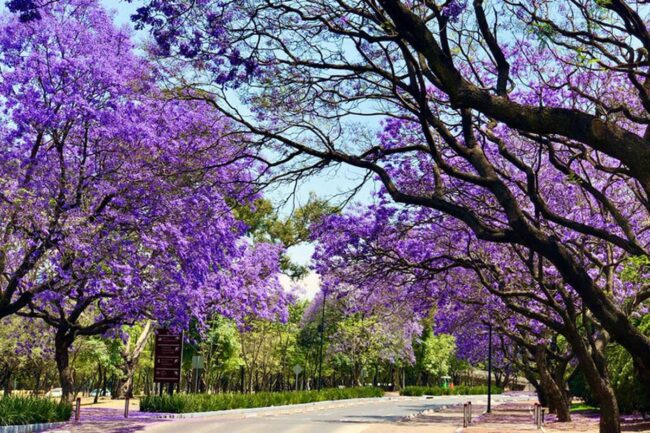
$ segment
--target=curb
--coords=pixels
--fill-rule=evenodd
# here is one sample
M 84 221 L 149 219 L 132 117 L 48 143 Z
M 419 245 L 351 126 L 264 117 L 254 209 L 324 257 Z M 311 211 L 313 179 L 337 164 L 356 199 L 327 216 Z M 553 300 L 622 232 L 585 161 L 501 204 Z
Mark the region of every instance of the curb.
M 306 403 L 254 408 L 248 408 L 224 410 L 204 412 L 197 412 L 177 414 L 165 414 L 153 415 L 153 418 L 160 419 L 183 419 L 224 416 L 239 415 L 243 418 L 270 415 L 281 415 L 289 413 L 299 413 L 312 411 L 321 408 L 334 408 L 351 406 L 368 402 L 383 402 L 399 400 L 411 400 L 414 398 L 392 397 L 372 397 L 369 398 L 334 400 Z
M 444 410 L 450 407 L 456 406 L 456 404 L 450 404 L 452 405 L 446 404 L 448 405 L 443 405 L 434 409 L 426 409 L 418 412 L 414 412 L 410 414 L 403 417 L 400 421 L 401 422 L 410 420 L 419 416 L 426 415 Z
M 0 433 L 31 433 L 40 432 L 63 426 L 64 425 L 68 424 L 68 422 L 55 422 L 51 423 L 43 423 L 23 425 L 5 426 L 0 426 Z

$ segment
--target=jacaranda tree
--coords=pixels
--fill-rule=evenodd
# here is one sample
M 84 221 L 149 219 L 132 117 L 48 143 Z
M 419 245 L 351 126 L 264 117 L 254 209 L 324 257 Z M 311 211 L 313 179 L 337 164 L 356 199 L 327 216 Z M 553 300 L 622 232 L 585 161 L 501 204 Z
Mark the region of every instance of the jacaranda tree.
M 0 48 L 0 86 L 3 122 L 0 166 L 2 237 L 1 269 L 4 276 L 0 292 L 0 317 L 16 314 L 39 318 L 54 327 L 57 364 L 65 399 L 72 398 L 73 378 L 69 363 L 69 350 L 77 336 L 98 335 L 145 318 L 155 318 L 159 325 L 180 329 L 195 320 L 201 323 L 213 313 L 240 319 L 249 315 L 271 316 L 283 312 L 285 297 L 277 280 L 280 248 L 263 244 L 252 246 L 244 237 L 246 228 L 231 213 L 231 203 L 243 203 L 256 198 L 249 181 L 256 169 L 241 147 L 228 138 L 230 122 L 201 102 L 172 100 L 157 87 L 157 69 L 136 54 L 128 31 L 116 28 L 107 12 L 96 1 L 73 0 L 53 3 L 39 10 L 39 21 L 25 21 L 14 15 L 2 16 Z
M 504 244 L 497 247 L 476 240 L 470 232 L 456 221 L 421 209 L 399 209 L 385 200 L 380 204 L 345 215 L 337 215 L 327 218 L 314 228 L 318 245 L 315 256 L 317 268 L 327 281 L 334 281 L 354 288 L 354 296 L 365 300 L 365 308 L 371 309 L 387 305 L 404 305 L 416 315 L 435 307 L 438 330 L 458 335 L 459 355 L 470 359 L 484 347 L 486 325 L 492 326 L 494 333 L 506 338 L 514 351 L 504 350 L 500 356 L 521 355 L 535 363 L 543 396 L 561 421 L 570 421 L 568 398 L 564 373 L 574 353 L 580 368 L 603 409 L 603 423 L 617 426 L 618 408 L 604 358 L 604 349 L 610 338 L 584 309 L 578 295 L 560 279 L 554 269 L 545 265 L 527 252 Z M 594 274 L 609 274 L 608 289 L 622 306 L 631 304 L 625 285 L 608 271 L 613 265 L 604 256 L 600 268 L 593 267 Z M 558 335 L 566 343 L 558 345 Z
M 236 123 L 235 130 L 255 148 L 271 148 L 260 170 L 277 178 L 279 166 L 287 168 L 283 173 L 294 181 L 334 164 L 347 164 L 375 176 L 393 201 L 455 218 L 477 239 L 489 245 L 506 244 L 527 255 L 574 293 L 597 324 L 630 353 L 643 380 L 650 385 L 650 340 L 631 319 L 645 308 L 650 292 L 648 285 L 614 280 L 628 260 L 648 263 L 648 210 L 650 206 L 649 75 L 650 32 L 647 27 L 650 6 L 641 1 L 607 0 L 474 1 L 324 0 L 168 1 L 142 1 L 134 20 L 151 31 L 156 43 L 154 49 L 179 97 L 207 102 Z M 23 21 L 39 21 L 44 0 L 9 1 Z M 618 432 L 618 423 L 603 421 L 602 431 Z M 236 88 L 248 110 L 232 101 Z

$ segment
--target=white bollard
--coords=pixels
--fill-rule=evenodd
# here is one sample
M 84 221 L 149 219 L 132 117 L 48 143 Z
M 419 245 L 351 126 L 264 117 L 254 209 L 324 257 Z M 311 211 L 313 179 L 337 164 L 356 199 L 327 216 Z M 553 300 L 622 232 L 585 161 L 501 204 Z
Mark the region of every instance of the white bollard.
M 76 400 L 75 413 L 75 422 L 79 422 L 80 418 L 80 406 L 81 398 L 79 397 L 78 396 Z

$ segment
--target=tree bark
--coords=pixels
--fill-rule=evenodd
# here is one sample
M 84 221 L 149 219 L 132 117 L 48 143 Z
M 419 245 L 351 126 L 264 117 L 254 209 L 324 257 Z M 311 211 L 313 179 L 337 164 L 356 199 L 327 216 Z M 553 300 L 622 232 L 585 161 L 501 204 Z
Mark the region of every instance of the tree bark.
M 600 407 L 600 433 L 620 433 L 620 417 L 617 400 L 609 379 L 604 362 L 596 362 L 603 359 L 598 359 L 602 355 L 593 352 L 595 348 L 590 351 L 585 342 L 575 329 L 570 329 L 567 335 L 579 361 L 579 366 L 585 377 L 587 384 L 597 400 Z
M 55 359 L 59 376 L 60 383 L 62 390 L 61 402 L 71 403 L 74 398 L 74 376 L 69 359 L 69 350 L 75 337 L 64 328 L 58 328 L 55 338 Z
M 398 0 L 379 0 L 380 4 L 391 18 L 400 36 L 425 58 L 429 67 L 439 82 L 438 86 L 449 96 L 452 107 L 470 107 L 515 129 L 538 134 L 557 134 L 583 143 L 620 161 L 628 167 L 632 175 L 639 181 L 647 195 L 650 196 L 650 171 L 646 169 L 650 163 L 650 144 L 642 137 L 616 125 L 606 123 L 593 114 L 583 112 L 575 109 L 529 106 L 510 100 L 507 96 L 493 95 L 489 91 L 478 87 L 463 77 L 453 63 L 453 59 L 445 53 L 423 19 L 414 13 L 405 3 Z
M 37 372 L 35 380 L 35 386 L 34 384 L 33 394 L 34 396 L 38 396 L 39 394 L 41 381 L 42 375 L 42 371 L 40 368 Z
M 101 388 L 102 384 L 102 376 L 103 376 L 102 372 L 102 368 L 101 364 L 98 363 L 97 368 L 98 366 L 98 374 L 94 397 L 93 404 L 97 404 L 99 397 L 99 392 Z M 102 392 L 103 394 L 103 390 L 102 388 Z
M 535 389 L 538 399 L 539 404 L 545 407 L 547 407 L 549 404 L 546 392 L 542 386 L 536 378 L 529 377 L 529 375 L 525 373 L 527 379 Z
M 133 377 L 135 369 L 135 364 L 129 360 L 130 361 L 124 361 L 120 368 L 121 372 L 121 376 L 117 381 L 115 388 L 112 394 L 112 399 L 116 399 L 133 398 Z
M 131 347 L 131 338 L 129 337 L 125 343 L 124 347 L 121 352 L 123 362 L 120 368 L 122 373 L 121 377 L 118 380 L 112 398 L 114 399 L 133 398 L 133 393 L 134 373 L 140 357 L 146 346 L 147 341 L 152 331 L 152 322 L 148 319 L 141 333 L 133 347 Z
M 535 351 L 535 359 L 540 376 L 541 383 L 548 399 L 549 407 L 551 413 L 555 413 L 559 422 L 567 422 L 571 421 L 570 410 L 570 404 L 561 386 L 550 373 L 544 346 L 542 344 L 538 344 Z
M 9 366 L 7 366 L 4 373 L 3 374 L 3 380 L 2 382 L 3 386 L 3 390 L 4 396 L 9 396 L 11 393 L 11 378 L 12 372 Z

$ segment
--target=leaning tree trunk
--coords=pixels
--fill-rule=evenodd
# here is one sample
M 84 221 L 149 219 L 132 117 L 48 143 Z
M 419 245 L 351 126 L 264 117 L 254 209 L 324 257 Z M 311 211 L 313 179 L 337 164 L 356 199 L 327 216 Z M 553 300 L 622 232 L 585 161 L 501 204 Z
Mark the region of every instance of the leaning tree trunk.
M 133 398 L 133 393 L 134 373 L 140 356 L 144 350 L 148 339 L 152 331 L 152 322 L 148 320 L 143 329 L 135 344 L 131 348 L 131 338 L 129 337 L 125 343 L 121 353 L 123 361 L 120 367 L 121 372 L 121 376 L 118 380 L 112 398 L 114 399 Z
M 540 383 L 537 376 L 530 365 L 528 365 L 525 361 L 522 364 L 522 371 L 526 379 L 534 388 L 538 398 L 539 404 L 545 407 L 548 406 L 548 400 L 545 389 L 543 387 Z
M 585 377 L 587 384 L 597 400 L 600 407 L 600 422 L 599 429 L 600 433 L 620 433 L 620 415 L 617 400 L 609 379 L 604 363 L 602 359 L 598 360 L 594 359 L 602 356 L 598 353 L 591 353 L 581 336 L 577 334 L 577 330 L 572 329 L 568 336 L 571 344 L 577 356 L 580 368 Z
M 567 422 L 571 421 L 570 410 L 570 403 L 567 398 L 561 387 L 550 373 L 544 346 L 542 344 L 538 344 L 535 349 L 535 359 L 540 376 L 540 380 L 543 388 L 548 399 L 549 408 L 552 413 L 555 413 L 559 422 Z
M 69 357 L 69 350 L 75 337 L 64 328 L 60 328 L 57 332 L 55 338 L 55 359 L 60 381 L 62 392 L 61 401 L 71 403 L 74 398 L 74 377 L 72 369 L 70 365 Z
M 567 380 L 565 376 L 566 372 L 569 362 L 568 360 L 562 360 L 557 362 L 552 372 L 553 379 L 560 389 L 562 394 L 562 398 L 567 402 L 567 406 L 570 410 L 571 398 L 568 388 Z

